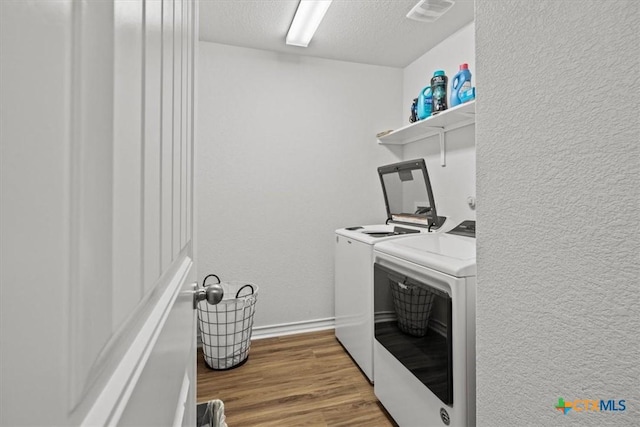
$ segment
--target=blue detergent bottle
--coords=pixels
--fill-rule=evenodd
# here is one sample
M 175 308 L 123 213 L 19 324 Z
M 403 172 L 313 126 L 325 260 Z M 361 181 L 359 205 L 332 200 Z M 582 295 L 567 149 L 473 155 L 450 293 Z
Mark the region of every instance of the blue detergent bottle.
M 418 98 L 417 109 L 417 116 L 418 120 L 422 120 L 430 116 L 432 111 L 432 97 L 431 86 L 426 86 L 428 87 L 423 88 Z
M 450 106 L 452 107 L 460 104 L 464 102 L 462 94 L 467 91 L 471 89 L 471 74 L 468 68 L 468 63 L 464 63 L 460 65 L 459 70 L 452 80 L 451 86 L 452 86 L 450 98 Z

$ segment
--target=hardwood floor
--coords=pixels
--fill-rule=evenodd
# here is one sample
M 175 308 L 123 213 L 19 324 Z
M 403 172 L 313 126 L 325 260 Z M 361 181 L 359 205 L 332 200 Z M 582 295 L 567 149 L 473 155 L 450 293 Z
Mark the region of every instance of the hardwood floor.
M 375 397 L 373 387 L 335 338 L 333 330 L 318 332 L 257 340 L 252 342 L 248 360 L 244 365 L 227 371 L 214 371 L 205 365 L 202 352 L 198 352 L 197 398 L 198 404 L 213 399 L 223 399 L 228 427 L 261 426 L 396 426 Z

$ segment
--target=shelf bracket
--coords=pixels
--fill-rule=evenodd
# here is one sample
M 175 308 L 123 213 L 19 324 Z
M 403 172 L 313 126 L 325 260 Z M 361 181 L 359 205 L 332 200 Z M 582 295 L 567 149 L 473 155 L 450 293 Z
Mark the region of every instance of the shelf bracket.
M 442 167 L 446 167 L 446 152 L 445 133 L 444 128 L 440 128 L 438 129 L 440 148 L 440 162 Z

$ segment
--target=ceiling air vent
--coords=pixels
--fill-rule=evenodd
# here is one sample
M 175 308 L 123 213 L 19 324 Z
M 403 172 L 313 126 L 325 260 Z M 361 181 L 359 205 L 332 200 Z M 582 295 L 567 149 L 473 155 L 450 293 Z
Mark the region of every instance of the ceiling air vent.
M 434 22 L 454 5 L 454 0 L 421 0 L 416 4 L 406 16 L 406 17 L 417 21 L 430 22 Z

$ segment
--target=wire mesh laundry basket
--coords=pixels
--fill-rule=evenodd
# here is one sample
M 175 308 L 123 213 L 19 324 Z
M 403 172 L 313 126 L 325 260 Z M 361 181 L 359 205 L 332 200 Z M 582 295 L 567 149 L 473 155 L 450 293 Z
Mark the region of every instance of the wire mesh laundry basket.
M 397 323 L 400 330 L 405 333 L 413 336 L 422 337 L 426 335 L 435 296 L 434 293 L 420 286 L 402 283 L 394 280 L 389 280 L 393 303 L 397 318 Z
M 215 277 L 224 290 L 224 298 L 216 305 L 211 305 L 205 300 L 198 302 L 197 308 L 205 362 L 210 368 L 218 370 L 230 369 L 239 366 L 245 362 L 249 353 L 255 308 L 258 292 L 258 286 L 252 283 L 236 281 L 220 282 L 218 276 L 212 274 L 207 276 L 203 282 L 203 286 L 206 286 L 206 280 L 210 277 Z

